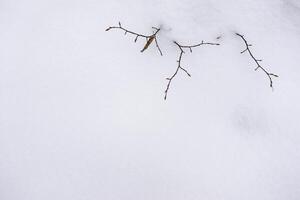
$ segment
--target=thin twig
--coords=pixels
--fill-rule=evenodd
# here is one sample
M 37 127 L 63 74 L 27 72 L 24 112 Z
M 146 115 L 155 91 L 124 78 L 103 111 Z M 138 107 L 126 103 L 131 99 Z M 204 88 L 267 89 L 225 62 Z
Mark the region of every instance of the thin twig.
M 176 69 L 172 76 L 166 79 L 168 80 L 167 87 L 166 87 L 164 99 L 166 100 L 167 98 L 168 92 L 173 79 L 175 78 L 178 73 L 179 70 L 181 70 L 185 72 L 190 78 L 191 76 L 191 75 L 186 69 L 182 67 L 181 63 L 184 52 L 185 53 L 184 49 L 189 49 L 189 50 L 192 54 L 192 48 L 194 48 L 198 47 L 202 45 L 221 45 L 217 43 L 210 43 L 202 41 L 201 43 L 194 45 L 180 45 L 178 42 L 174 41 L 174 44 L 179 48 L 180 52 L 179 57 L 177 61 L 178 64 Z
M 156 46 L 161 56 L 163 55 L 158 43 L 157 39 L 157 35 L 160 30 L 161 30 L 160 28 L 152 27 L 154 30 L 153 34 L 149 35 L 146 35 L 131 31 L 123 27 L 122 26 L 120 22 L 119 21 L 118 26 L 111 26 L 109 27 L 104 31 L 108 31 L 112 29 L 119 29 L 123 31 L 124 31 L 125 35 L 128 33 L 135 36 L 134 42 L 138 42 L 137 41 L 139 37 L 147 39 L 146 40 L 146 42 L 141 52 L 143 52 L 150 46 L 153 41 L 155 41 Z
M 272 77 L 278 77 L 278 75 L 268 72 L 265 68 L 261 66 L 259 62 L 263 61 L 260 59 L 256 59 L 253 54 L 249 47 L 253 46 L 252 45 L 248 43 L 244 36 L 238 33 L 235 34 L 240 37 L 244 42 L 246 46 L 246 49 L 240 52 L 242 54 L 246 52 L 248 52 L 251 58 L 253 59 L 257 66 L 255 69 L 256 70 L 260 69 L 268 76 L 270 84 L 270 86 L 273 90 L 273 82 Z

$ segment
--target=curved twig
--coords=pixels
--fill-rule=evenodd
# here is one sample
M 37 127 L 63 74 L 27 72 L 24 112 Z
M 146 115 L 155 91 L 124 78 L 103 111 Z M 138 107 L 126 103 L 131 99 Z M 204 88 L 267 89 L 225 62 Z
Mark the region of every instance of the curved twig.
M 185 53 L 184 49 L 189 49 L 189 50 L 192 54 L 192 48 L 194 48 L 198 47 L 202 45 L 221 45 L 218 43 L 210 43 L 202 41 L 201 43 L 194 45 L 180 45 L 178 42 L 174 41 L 174 44 L 179 48 L 180 52 L 178 60 L 177 59 L 178 64 L 176 69 L 172 76 L 166 79 L 168 80 L 167 87 L 166 87 L 164 99 L 166 100 L 167 98 L 168 92 L 173 79 L 175 78 L 178 73 L 179 70 L 181 70 L 185 72 L 190 78 L 191 76 L 191 75 L 186 69 L 182 67 L 181 63 L 184 52 Z
M 153 34 L 149 35 L 146 35 L 134 32 L 122 27 L 121 23 L 119 21 L 118 26 L 112 26 L 108 27 L 105 31 L 108 31 L 112 29 L 119 29 L 123 31 L 124 31 L 125 35 L 128 33 L 135 36 L 134 42 L 138 42 L 137 41 L 139 37 L 147 39 L 146 40 L 146 42 L 141 52 L 143 52 L 150 46 L 153 41 L 155 41 L 156 46 L 161 56 L 163 55 L 161 50 L 157 41 L 157 35 L 160 30 L 161 30 L 160 28 L 152 27 L 154 30 Z
M 273 90 L 273 82 L 272 77 L 279 77 L 278 75 L 268 72 L 265 68 L 261 66 L 259 62 L 263 61 L 260 59 L 256 59 L 251 51 L 249 47 L 252 46 L 252 45 L 248 43 L 244 36 L 238 33 L 235 34 L 240 37 L 244 42 L 246 46 L 246 49 L 240 52 L 242 54 L 246 52 L 248 52 L 251 58 L 253 59 L 257 66 L 255 69 L 256 70 L 260 69 L 268 76 L 270 84 L 270 86 Z

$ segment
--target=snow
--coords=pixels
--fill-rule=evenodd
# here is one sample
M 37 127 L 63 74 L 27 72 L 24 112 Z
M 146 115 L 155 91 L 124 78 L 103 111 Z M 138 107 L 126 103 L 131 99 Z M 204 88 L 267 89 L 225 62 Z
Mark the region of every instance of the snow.
M 221 200 L 296 200 L 300 198 L 300 127 L 299 123 L 300 105 L 300 73 L 299 64 L 300 2 L 295 0 L 229 0 L 225 1 L 213 0 L 198 1 L 194 0 L 154 0 L 150 1 L 122 0 L 65 0 L 39 1 L 1 0 L 0 6 L 0 200 L 70 199 L 139 200 L 155 199 L 190 200 L 198 199 Z M 181 71 L 172 83 L 167 101 L 162 100 L 167 82 L 166 78 L 174 73 L 179 52 L 172 40 L 185 44 L 194 44 L 202 41 L 221 42 L 220 46 L 204 46 L 184 55 L 183 64 L 193 77 L 188 77 Z M 143 33 L 151 33 L 151 26 L 162 27 L 158 40 L 165 56 L 161 57 L 154 46 L 140 53 L 145 41 L 133 42 L 134 38 L 117 30 L 104 31 L 108 26 L 115 25 L 120 21 L 128 29 Z M 251 49 L 256 57 L 264 60 L 261 64 L 271 72 L 278 74 L 280 78 L 274 78 L 274 91 L 269 87 L 268 78 L 261 70 L 255 71 L 255 64 L 247 54 L 239 54 L 245 46 L 235 32 L 242 34 L 252 44 Z

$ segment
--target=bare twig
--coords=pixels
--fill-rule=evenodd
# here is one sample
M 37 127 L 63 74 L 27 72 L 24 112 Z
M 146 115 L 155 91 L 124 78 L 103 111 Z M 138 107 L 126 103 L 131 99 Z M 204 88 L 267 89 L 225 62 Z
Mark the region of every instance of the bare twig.
M 160 28 L 152 27 L 154 30 L 153 34 L 149 35 L 140 34 L 129 30 L 125 28 L 124 29 L 119 21 L 118 26 L 113 26 L 109 27 L 104 31 L 108 31 L 112 29 L 119 29 L 123 31 L 124 31 L 125 35 L 128 33 L 135 36 L 134 42 L 138 42 L 137 41 L 139 37 L 147 39 L 146 40 L 146 42 L 141 52 L 143 52 L 150 46 L 153 41 L 155 41 L 156 46 L 161 56 L 163 55 L 161 50 L 158 44 L 157 39 L 157 35 L 160 30 L 161 30 Z
M 191 76 L 191 75 L 186 69 L 182 67 L 181 63 L 184 52 L 185 53 L 184 49 L 188 49 L 192 54 L 192 49 L 198 47 L 202 45 L 221 45 L 217 43 L 210 43 L 202 41 L 201 43 L 194 45 L 180 45 L 178 42 L 174 41 L 174 44 L 179 48 L 180 52 L 179 57 L 177 61 L 178 64 L 176 69 L 174 73 L 171 77 L 167 78 L 168 81 L 166 91 L 165 89 L 165 94 L 164 98 L 166 101 L 168 93 L 168 92 L 173 79 L 175 78 L 178 73 L 179 70 L 181 70 L 186 73 L 190 78 Z
M 240 52 L 242 54 L 246 52 L 248 52 L 251 58 L 253 59 L 257 66 L 256 66 L 255 70 L 261 69 L 264 73 L 268 76 L 270 84 L 270 86 L 273 90 L 273 82 L 272 77 L 278 77 L 278 75 L 268 72 L 265 68 L 261 66 L 259 62 L 263 61 L 260 59 L 256 59 L 253 54 L 249 47 L 253 46 L 252 45 L 248 43 L 244 36 L 238 33 L 235 34 L 240 37 L 244 42 L 246 46 L 246 49 Z

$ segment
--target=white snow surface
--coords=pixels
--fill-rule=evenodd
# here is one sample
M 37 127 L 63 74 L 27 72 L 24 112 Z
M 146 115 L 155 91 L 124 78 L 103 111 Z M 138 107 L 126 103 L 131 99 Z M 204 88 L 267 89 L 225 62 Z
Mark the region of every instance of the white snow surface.
M 0 200 L 7 200 L 221 200 L 300 200 L 300 57 L 300 4 L 298 0 L 149 0 L 42 0 L 0 0 Z M 182 65 L 192 74 L 192 78 L 180 71 L 172 83 L 167 101 L 162 100 L 167 82 L 166 78 L 175 72 L 179 52 L 172 40 L 185 44 L 194 44 L 202 41 L 219 42 L 221 46 L 202 46 L 194 49 L 193 53 L 185 52 Z M 146 34 L 152 33 L 151 26 L 162 27 L 157 39 L 165 56 L 160 56 L 154 44 L 143 53 L 139 53 L 145 41 L 132 42 L 135 38 L 118 30 L 104 31 L 108 26 L 117 25 L 120 20 L 125 28 Z M 279 77 L 274 79 L 274 91 L 270 88 L 267 76 L 260 70 L 255 71 L 255 64 L 248 54 L 239 54 L 245 47 L 242 40 L 233 33 L 241 33 L 252 44 L 251 49 L 258 59 L 263 59 L 262 66 Z

